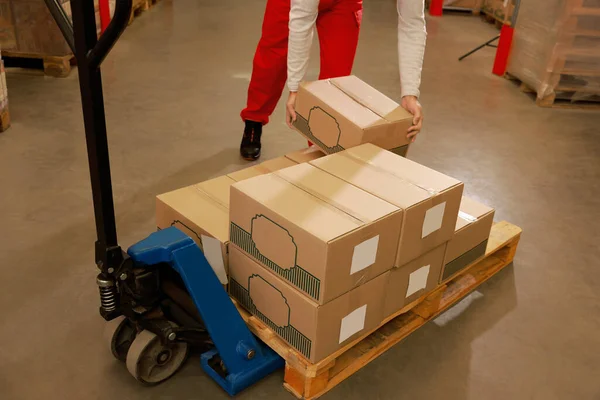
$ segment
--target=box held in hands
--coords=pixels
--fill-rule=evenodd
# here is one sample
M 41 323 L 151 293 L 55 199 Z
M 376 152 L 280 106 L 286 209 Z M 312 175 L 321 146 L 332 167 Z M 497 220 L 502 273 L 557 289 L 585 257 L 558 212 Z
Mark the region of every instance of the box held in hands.
M 406 136 L 412 123 L 412 115 L 397 103 L 364 82 L 355 76 L 343 77 L 302 83 L 299 88 L 295 108 L 297 116 L 294 126 L 301 134 L 321 148 L 327 155 L 365 143 L 372 143 L 401 155 L 406 155 L 410 141 Z

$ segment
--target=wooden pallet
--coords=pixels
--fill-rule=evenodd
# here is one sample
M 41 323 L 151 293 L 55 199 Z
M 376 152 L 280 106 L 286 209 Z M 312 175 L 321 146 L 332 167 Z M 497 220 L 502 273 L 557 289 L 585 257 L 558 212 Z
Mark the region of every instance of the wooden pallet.
M 515 5 L 513 1 L 510 1 L 505 7 L 502 1 L 496 1 L 484 1 L 481 8 L 481 14 L 484 20 L 488 22 L 496 25 L 496 27 L 500 29 L 504 24 L 511 25 L 511 19 L 513 10 Z
M 484 12 L 481 14 L 483 19 L 487 22 L 496 26 L 496 28 L 501 29 L 504 24 L 503 20 L 494 16 L 494 15 Z M 510 26 L 510 21 L 506 23 Z
M 140 16 L 143 11 L 145 11 L 149 10 L 152 6 L 156 4 L 158 0 L 133 0 L 132 8 L 129 21 L 130 25 L 136 17 Z
M 536 104 L 541 107 L 550 108 L 577 109 L 587 109 L 596 110 L 600 109 L 600 86 L 576 86 L 563 83 L 557 83 L 552 94 L 541 97 L 539 97 L 536 90 L 509 73 L 505 73 L 505 78 L 514 82 L 519 86 L 519 90 L 524 93 L 531 94 L 535 99 Z M 579 93 L 584 93 L 590 97 L 584 100 L 574 97 Z
M 61 56 L 53 56 L 15 51 L 7 50 L 2 50 L 2 57 L 5 61 L 5 67 L 15 67 L 35 69 L 43 69 L 45 75 L 56 77 L 66 77 L 70 74 L 72 65 L 74 65 L 74 55 L 72 54 Z
M 280 355 L 286 362 L 283 387 L 300 399 L 315 399 L 324 394 L 346 379 L 422 326 L 461 300 L 475 289 L 513 261 L 521 233 L 521 228 L 506 222 L 498 222 L 492 228 L 485 256 L 434 290 L 387 319 L 377 328 L 367 333 L 323 360 L 313 364 L 279 337 L 261 321 L 238 306 L 240 313 L 253 333 Z
M 444 12 L 456 13 L 460 13 L 471 14 L 477 16 L 481 15 L 481 9 L 479 8 L 469 8 L 450 6 L 446 6 L 442 8 Z

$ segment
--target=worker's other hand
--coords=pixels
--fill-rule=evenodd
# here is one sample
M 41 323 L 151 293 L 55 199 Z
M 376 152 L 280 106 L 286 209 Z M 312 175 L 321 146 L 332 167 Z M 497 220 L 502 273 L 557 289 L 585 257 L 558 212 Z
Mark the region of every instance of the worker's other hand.
M 408 129 L 407 138 L 411 139 L 411 142 L 414 142 L 418 133 L 420 132 L 422 127 L 423 117 L 422 107 L 416 96 L 409 95 L 403 97 L 401 102 L 401 106 L 413 115 L 412 126 Z
M 286 122 L 288 126 L 288 127 L 293 128 L 292 123 L 296 121 L 297 116 L 295 110 L 295 104 L 297 93 L 298 92 L 291 92 L 290 90 L 288 99 L 286 105 Z

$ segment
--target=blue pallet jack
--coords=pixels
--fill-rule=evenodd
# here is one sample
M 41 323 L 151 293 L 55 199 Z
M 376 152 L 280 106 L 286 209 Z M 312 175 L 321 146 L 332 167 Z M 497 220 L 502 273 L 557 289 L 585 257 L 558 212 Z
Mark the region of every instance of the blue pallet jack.
M 190 237 L 174 227 L 155 232 L 125 251 L 118 245 L 111 179 L 100 66 L 128 24 L 132 7 L 132 0 L 117 0 L 113 18 L 104 33 L 98 39 L 93 0 L 71 1 L 72 23 L 57 0 L 44 0 L 75 56 L 77 62 L 97 235 L 95 246 L 95 258 L 99 273 L 97 279 L 100 295 L 100 314 L 107 322 L 106 336 L 111 352 L 117 359 L 125 362 L 130 373 L 141 382 L 148 384 L 160 383 L 173 375 L 185 361 L 191 350 L 199 350 L 202 369 L 232 396 L 285 365 L 283 359 L 251 333 L 200 249 Z

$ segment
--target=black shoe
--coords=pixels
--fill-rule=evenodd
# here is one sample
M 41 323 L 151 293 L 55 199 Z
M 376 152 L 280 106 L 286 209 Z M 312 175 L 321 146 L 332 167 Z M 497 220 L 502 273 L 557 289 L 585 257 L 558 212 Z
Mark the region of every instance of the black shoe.
M 260 156 L 261 152 L 261 146 L 262 124 L 259 122 L 250 121 L 246 120 L 245 123 L 245 127 L 243 136 L 240 147 L 240 155 L 245 159 L 249 161 L 257 160 Z

